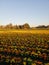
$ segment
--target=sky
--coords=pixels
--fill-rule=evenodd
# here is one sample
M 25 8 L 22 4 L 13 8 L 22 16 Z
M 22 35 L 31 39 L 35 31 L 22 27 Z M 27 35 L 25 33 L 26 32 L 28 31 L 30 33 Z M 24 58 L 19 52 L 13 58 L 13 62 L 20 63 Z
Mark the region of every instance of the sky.
M 24 24 L 25 23 L 31 24 L 29 25 L 32 26 L 45 25 L 49 25 L 49 0 L 0 0 L 0 25 L 5 25 L 11 23 L 15 25 L 15 24 L 20 25 Z

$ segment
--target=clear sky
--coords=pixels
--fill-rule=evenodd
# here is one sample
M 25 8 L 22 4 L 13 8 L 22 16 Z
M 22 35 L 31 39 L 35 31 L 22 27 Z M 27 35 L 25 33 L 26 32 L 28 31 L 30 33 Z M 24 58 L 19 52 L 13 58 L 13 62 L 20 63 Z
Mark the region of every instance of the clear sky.
M 19 24 L 17 25 L 21 24 L 20 25 L 25 23 L 29 23 L 31 26 L 44 25 L 49 25 L 49 0 L 0 0 L 0 25 L 5 25 L 10 23 L 15 24 Z

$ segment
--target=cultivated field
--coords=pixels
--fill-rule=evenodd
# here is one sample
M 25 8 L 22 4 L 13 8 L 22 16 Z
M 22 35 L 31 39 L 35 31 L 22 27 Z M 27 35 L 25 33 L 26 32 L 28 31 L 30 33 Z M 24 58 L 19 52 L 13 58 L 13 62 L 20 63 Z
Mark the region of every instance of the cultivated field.
M 46 29 L 34 29 L 32 30 L 0 30 L 0 33 L 27 33 L 38 34 L 49 34 L 49 29 L 44 30 Z
M 41 30 L 37 30 L 35 29 L 33 30 L 0 30 L 0 65 L 49 65 L 49 30 L 44 30 L 46 29 Z

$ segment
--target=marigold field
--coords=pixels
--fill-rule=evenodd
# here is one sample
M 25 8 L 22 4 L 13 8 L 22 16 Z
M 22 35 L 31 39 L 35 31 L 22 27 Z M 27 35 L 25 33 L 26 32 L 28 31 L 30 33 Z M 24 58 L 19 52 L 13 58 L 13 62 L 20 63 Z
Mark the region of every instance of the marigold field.
M 0 65 L 49 65 L 49 30 L 3 30 L 5 31 L 1 30 L 0 31 Z

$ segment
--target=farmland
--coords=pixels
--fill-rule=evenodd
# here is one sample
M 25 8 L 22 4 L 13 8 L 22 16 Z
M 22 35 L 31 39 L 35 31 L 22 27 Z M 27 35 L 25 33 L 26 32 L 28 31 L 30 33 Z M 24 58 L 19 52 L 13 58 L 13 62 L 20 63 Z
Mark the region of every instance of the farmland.
M 41 30 L 33 29 L 35 30 L 0 30 L 0 65 L 49 65 L 49 30 L 46 29 L 45 31 L 45 29 Z
M 28 29 L 22 30 L 24 29 L 16 30 L 12 30 L 8 29 L 10 30 L 6 30 L 2 29 L 4 30 L 0 30 L 0 33 L 5 33 L 9 34 L 10 33 L 27 33 L 38 34 L 49 34 L 49 29 L 44 30 L 46 29 L 35 29 L 31 30 L 33 29 L 29 30 L 31 29 L 27 30 Z

